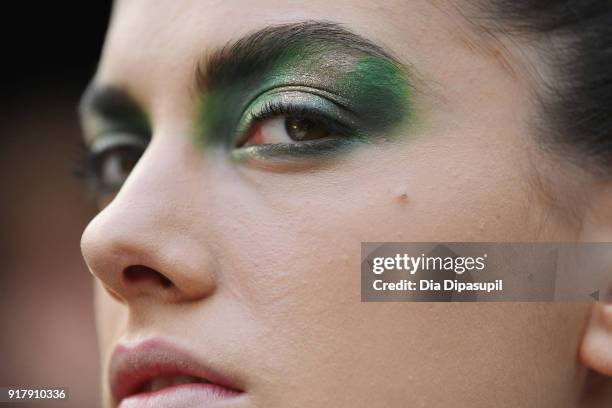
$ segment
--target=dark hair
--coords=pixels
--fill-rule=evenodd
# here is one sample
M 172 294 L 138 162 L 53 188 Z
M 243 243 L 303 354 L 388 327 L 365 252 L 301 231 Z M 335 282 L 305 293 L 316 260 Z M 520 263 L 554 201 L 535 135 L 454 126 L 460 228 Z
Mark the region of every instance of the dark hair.
M 540 109 L 536 124 L 541 141 L 565 154 L 569 147 L 580 153 L 574 157 L 582 160 L 578 162 L 589 169 L 612 171 L 612 0 L 480 0 L 478 4 L 479 25 L 493 32 L 502 32 L 519 41 L 524 40 L 534 45 L 552 74 L 537 92 L 538 101 Z

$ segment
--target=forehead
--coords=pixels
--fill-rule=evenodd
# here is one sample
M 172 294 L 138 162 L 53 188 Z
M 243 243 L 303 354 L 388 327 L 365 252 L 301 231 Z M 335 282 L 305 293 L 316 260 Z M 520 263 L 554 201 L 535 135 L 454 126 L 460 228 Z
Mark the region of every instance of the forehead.
M 328 0 L 293 1 L 281 0 L 240 1 L 222 0 L 169 0 L 152 2 L 147 0 L 122 0 L 115 4 L 112 23 L 109 31 L 97 77 L 101 81 L 129 85 L 130 89 L 142 99 L 148 99 L 156 93 L 167 94 L 173 92 L 173 88 L 185 88 L 193 78 L 193 70 L 198 60 L 211 51 L 245 35 L 268 25 L 309 20 L 327 20 L 343 24 L 349 29 L 391 50 L 401 61 L 404 56 L 410 58 L 411 62 L 428 61 L 432 49 L 444 48 L 454 37 L 449 27 L 461 24 L 450 3 L 415 0 L 410 1 Z

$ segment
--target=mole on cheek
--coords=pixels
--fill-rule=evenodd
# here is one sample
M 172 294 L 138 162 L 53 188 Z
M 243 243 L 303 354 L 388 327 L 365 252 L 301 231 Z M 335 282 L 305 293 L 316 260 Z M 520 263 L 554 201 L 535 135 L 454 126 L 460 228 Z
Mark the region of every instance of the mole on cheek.
M 409 196 L 407 190 L 404 188 L 397 188 L 393 193 L 394 200 L 395 200 L 402 204 L 407 204 L 409 201 Z

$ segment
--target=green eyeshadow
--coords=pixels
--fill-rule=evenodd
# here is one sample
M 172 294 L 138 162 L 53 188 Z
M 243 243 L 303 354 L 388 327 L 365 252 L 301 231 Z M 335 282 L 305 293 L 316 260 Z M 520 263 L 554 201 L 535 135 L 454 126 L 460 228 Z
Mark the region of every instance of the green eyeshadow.
M 356 115 L 364 119 L 363 124 L 367 131 L 374 133 L 378 132 L 383 133 L 389 132 L 408 118 L 410 111 L 411 92 L 402 72 L 399 67 L 386 59 L 368 56 L 359 60 L 355 63 L 354 68 L 339 79 L 340 86 L 347 92 L 346 98 L 352 101 Z
M 196 141 L 202 147 L 221 146 L 231 151 L 253 124 L 254 118 L 262 115 L 269 106 L 289 106 L 295 110 L 302 110 L 305 116 L 312 112 L 318 117 L 324 116 L 352 130 L 352 136 L 344 136 L 334 143 L 330 141 L 306 143 L 289 147 L 269 146 L 248 151 L 260 155 L 312 156 L 344 151 L 362 142 L 375 142 L 378 138 L 385 139 L 397 128 L 411 117 L 411 88 L 404 70 L 395 62 L 384 56 L 365 55 L 357 51 L 344 52 L 334 47 L 306 45 L 308 46 L 284 48 L 263 70 L 253 69 L 252 73 L 244 70 L 231 81 L 211 87 L 200 99 L 198 126 L 195 133 Z

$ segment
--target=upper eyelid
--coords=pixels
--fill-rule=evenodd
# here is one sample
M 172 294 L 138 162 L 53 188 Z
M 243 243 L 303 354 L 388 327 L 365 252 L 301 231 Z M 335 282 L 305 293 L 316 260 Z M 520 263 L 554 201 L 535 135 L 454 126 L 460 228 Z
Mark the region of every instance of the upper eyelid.
M 310 95 L 315 98 L 322 98 L 344 110 L 349 115 L 356 116 L 347 99 L 323 89 L 310 86 L 298 85 L 284 85 L 266 89 L 259 93 L 246 104 L 239 117 L 240 118 L 239 123 L 241 123 L 246 117 L 249 112 L 249 110 L 256 102 L 265 97 L 284 96 L 290 93 L 306 95 Z
M 110 146 L 119 145 L 130 145 L 137 146 L 143 149 L 147 147 L 151 139 L 149 134 L 143 134 L 141 130 L 118 124 L 109 124 L 102 126 L 98 126 L 95 130 L 89 129 L 84 125 L 82 125 L 82 134 L 85 145 L 91 153 L 96 154 L 105 150 Z
M 250 101 L 245 108 L 242 113 L 254 102 L 261 97 L 268 95 L 273 95 L 276 93 L 282 93 L 294 91 L 319 96 L 327 99 L 348 111 L 352 112 L 349 100 L 346 98 L 322 88 L 317 87 L 309 84 L 308 85 L 297 82 L 295 83 L 287 83 L 280 86 L 278 85 L 263 89 L 252 97 Z
M 94 154 L 98 154 L 114 147 L 128 145 L 136 146 L 145 150 L 149 142 L 145 141 L 140 137 L 128 132 L 108 132 L 105 137 L 100 136 L 93 140 L 88 149 Z
M 259 97 L 252 100 L 244 110 L 240 118 L 236 127 L 236 134 L 232 139 L 234 143 L 243 138 L 243 133 L 248 131 L 253 121 L 258 119 L 258 114 L 252 112 L 258 108 L 252 106 L 266 96 L 270 100 L 262 101 L 263 107 L 259 107 L 259 111 L 265 111 L 270 103 L 288 106 L 297 106 L 301 104 L 307 109 L 314 111 L 318 109 L 306 105 L 303 100 L 302 102 L 295 101 L 300 96 L 313 99 L 324 100 L 331 106 L 335 107 L 336 112 L 336 116 L 322 110 L 320 112 L 321 116 L 347 127 L 358 127 L 358 118 L 352 110 L 337 102 L 321 95 L 330 96 L 329 92 L 321 90 L 312 93 L 313 88 L 297 87 L 286 87 L 276 88 L 271 92 L 260 93 Z M 278 102 L 272 100 L 275 94 L 279 97 L 288 97 L 292 99 L 291 101 Z

